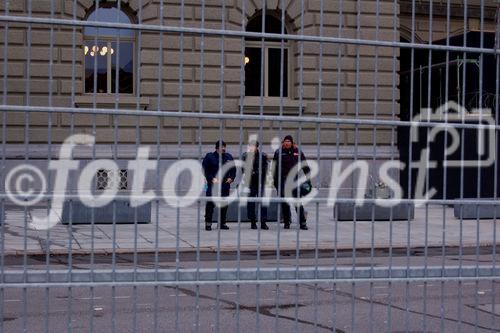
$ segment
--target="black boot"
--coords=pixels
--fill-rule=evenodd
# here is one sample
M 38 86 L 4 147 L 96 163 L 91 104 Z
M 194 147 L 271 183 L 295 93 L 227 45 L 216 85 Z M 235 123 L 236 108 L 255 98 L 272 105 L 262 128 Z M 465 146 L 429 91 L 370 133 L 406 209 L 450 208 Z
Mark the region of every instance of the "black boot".
M 290 222 L 289 221 L 285 221 L 284 224 L 284 229 L 290 229 Z
M 205 224 L 205 230 L 207 231 L 211 231 L 212 229 L 211 230 L 211 225 L 209 224 Z
M 261 222 L 261 229 L 266 230 L 270 229 L 269 228 L 266 223 L 267 222 Z
M 308 230 L 307 224 L 305 223 L 301 223 L 300 225 L 300 229 L 303 230 Z
M 256 221 L 251 221 L 251 229 L 255 230 L 256 228 L 257 230 L 257 225 Z
M 220 229 L 224 230 L 228 230 L 229 228 L 226 223 L 221 223 L 220 228 Z

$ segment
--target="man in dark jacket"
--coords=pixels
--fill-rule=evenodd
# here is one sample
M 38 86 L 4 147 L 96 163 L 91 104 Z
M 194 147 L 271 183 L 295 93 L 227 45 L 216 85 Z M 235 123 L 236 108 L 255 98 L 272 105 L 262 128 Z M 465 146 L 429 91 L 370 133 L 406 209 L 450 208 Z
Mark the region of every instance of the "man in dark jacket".
M 230 185 L 234 180 L 236 174 L 236 170 L 234 167 L 229 169 L 222 177 L 222 179 L 217 178 L 220 167 L 229 162 L 233 161 L 233 157 L 228 153 L 226 153 L 226 143 L 221 140 L 216 142 L 215 147 L 215 151 L 207 154 L 203 160 L 202 165 L 207 183 L 206 197 L 210 197 L 213 195 L 212 191 L 214 187 L 220 190 L 220 196 L 225 197 L 229 196 L 230 190 Z M 207 200 L 205 210 L 205 230 L 210 231 L 212 222 L 213 213 L 215 206 L 214 202 L 210 200 Z M 227 205 L 220 208 L 220 229 L 226 230 L 230 228 L 226 225 Z M 217 191 L 213 194 L 218 196 L 219 192 Z
M 248 146 L 248 151 L 243 154 L 242 159 L 245 163 L 245 180 L 249 190 L 248 197 L 254 198 L 263 196 L 267 172 L 268 166 L 267 155 L 264 153 L 259 151 L 259 141 L 251 141 Z M 249 201 L 247 203 L 247 214 L 248 218 L 251 222 L 251 229 L 257 229 L 257 220 L 261 220 L 261 229 L 267 230 L 269 229 L 266 223 L 267 219 L 267 207 L 261 202 L 258 203 L 259 211 L 259 216 L 256 216 L 255 207 L 255 202 Z
M 306 161 L 306 157 L 294 144 L 292 135 L 286 135 L 283 141 L 281 149 L 276 150 L 273 160 L 275 164 L 274 171 L 274 185 L 277 190 L 279 195 L 283 198 L 286 196 L 285 189 L 285 185 L 287 177 L 291 170 L 298 167 L 299 155 L 301 163 Z M 284 228 L 289 230 L 291 222 L 291 213 L 290 206 L 286 201 L 281 203 L 284 221 Z M 304 230 L 308 230 L 303 206 L 299 203 L 296 207 L 296 211 L 298 212 L 299 218 L 300 229 Z M 302 170 L 306 176 L 310 173 L 310 169 L 307 164 L 302 167 Z

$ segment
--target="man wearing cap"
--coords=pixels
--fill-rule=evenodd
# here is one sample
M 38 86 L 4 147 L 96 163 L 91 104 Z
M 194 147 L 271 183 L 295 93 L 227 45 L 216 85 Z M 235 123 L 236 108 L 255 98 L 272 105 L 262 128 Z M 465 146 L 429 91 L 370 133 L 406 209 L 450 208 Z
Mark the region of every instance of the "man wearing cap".
M 207 154 L 203 160 L 202 165 L 207 183 L 206 196 L 211 198 L 212 194 L 212 190 L 214 186 L 220 190 L 220 196 L 225 197 L 229 196 L 230 189 L 230 185 L 234 180 L 236 173 L 235 167 L 230 168 L 222 177 L 222 179 L 218 179 L 219 175 L 218 174 L 220 167 L 233 160 L 232 154 L 226 153 L 226 143 L 220 140 L 215 143 L 215 151 Z M 212 222 L 213 213 L 215 206 L 214 202 L 211 200 L 207 200 L 205 210 L 205 230 L 210 231 Z M 226 225 L 227 205 L 220 207 L 220 224 L 219 228 L 226 230 L 230 228 Z M 214 194 L 218 197 L 219 193 L 217 190 Z
M 259 141 L 250 141 L 247 148 L 247 152 L 242 155 L 242 159 L 245 163 L 245 181 L 248 186 L 249 192 L 247 196 L 253 198 L 262 197 L 264 190 L 268 166 L 267 155 L 259 150 Z M 267 230 L 269 229 L 266 223 L 267 219 L 267 207 L 261 202 L 258 203 L 259 210 L 259 214 L 257 217 L 255 210 L 256 203 L 253 201 L 247 201 L 247 216 L 251 223 L 251 229 L 257 229 L 257 221 L 260 220 L 261 224 L 261 229 Z
M 283 198 L 286 196 L 285 189 L 285 185 L 288 174 L 294 168 L 298 168 L 299 156 L 301 163 L 306 161 L 306 157 L 294 144 L 292 135 L 288 135 L 283 139 L 281 149 L 276 150 L 273 160 L 275 165 L 273 177 L 274 181 L 274 185 L 277 190 L 279 195 Z M 289 230 L 291 222 L 291 213 L 290 206 L 286 201 L 281 203 L 284 221 L 284 228 Z M 298 212 L 300 229 L 304 230 L 308 230 L 303 206 L 299 203 L 296 207 L 296 211 Z M 304 163 L 302 170 L 306 176 L 310 174 L 310 168 Z

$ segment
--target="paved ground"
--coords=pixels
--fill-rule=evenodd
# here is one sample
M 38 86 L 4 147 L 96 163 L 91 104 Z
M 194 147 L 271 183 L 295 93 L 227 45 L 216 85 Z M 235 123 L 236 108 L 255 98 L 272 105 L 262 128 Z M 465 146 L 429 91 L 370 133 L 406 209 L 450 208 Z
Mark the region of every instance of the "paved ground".
M 76 332 L 88 331 L 90 327 L 96 332 L 178 331 L 187 332 L 239 331 L 244 332 L 400 332 L 485 332 L 498 331 L 499 287 L 497 277 L 487 279 L 455 281 L 451 278 L 444 281 L 364 281 L 304 283 L 277 282 L 261 284 L 225 284 L 221 285 L 185 284 L 178 286 L 150 285 L 126 286 L 118 284 L 111 286 L 97 283 L 92 287 L 42 286 L 28 283 L 25 288 L 5 287 L 0 292 L 0 332 L 23 331 L 34 332 L 70 330 Z M 309 267 L 376 267 L 455 266 L 498 265 L 497 248 L 476 245 L 490 245 L 499 237 L 500 221 L 455 220 L 451 208 L 436 207 L 416 209 L 414 221 L 374 222 L 339 222 L 334 220 L 332 209 L 325 207 L 308 206 L 310 230 L 301 232 L 294 223 L 289 231 L 272 222 L 268 231 L 251 230 L 248 223 L 230 223 L 231 229 L 205 232 L 200 218 L 204 214 L 195 206 L 177 211 L 165 205 L 152 208 L 153 222 L 149 224 L 129 225 L 75 225 L 71 227 L 59 224 L 48 232 L 25 229 L 34 214 L 47 213 L 41 208 L 29 210 L 7 207 L 3 232 L 4 254 L 43 254 L 27 256 L 17 255 L 2 257 L 6 271 L 25 269 L 48 271 L 99 269 L 105 270 L 135 268 L 147 269 L 204 268 Z M 290 250 L 288 254 L 273 255 L 278 244 L 282 250 Z M 256 248 L 269 252 L 256 260 Z M 234 250 L 238 248 L 245 251 L 237 260 Z M 426 256 L 418 247 L 431 246 Z M 392 246 L 401 248 L 389 253 L 385 248 Z M 153 252 L 157 247 L 162 251 L 158 256 Z M 310 251 L 317 248 L 337 251 Z M 441 250 L 442 244 L 446 244 L 446 255 Z M 298 247 L 301 251 L 299 256 L 294 256 Z M 175 254 L 176 246 L 183 253 Z M 198 257 L 197 248 L 204 252 Z M 69 248 L 74 255 L 67 255 Z
M 69 248 L 75 253 L 96 252 L 113 252 L 154 251 L 158 245 L 161 252 L 175 251 L 176 247 L 181 251 L 193 251 L 199 248 L 203 251 L 232 251 L 238 248 L 251 251 L 259 248 L 264 251 L 279 248 L 284 250 L 303 249 L 355 249 L 398 247 L 451 246 L 460 246 L 492 245 L 496 231 L 496 239 L 500 239 L 500 219 L 495 223 L 490 220 L 465 220 L 461 222 L 453 217 L 452 209 L 438 206 L 416 209 L 414 221 L 372 222 L 339 222 L 334 220 L 332 209 L 328 207 L 311 205 L 307 207 L 309 231 L 299 231 L 295 222 L 290 230 L 285 230 L 276 223 L 269 223 L 270 230 L 251 230 L 248 223 L 229 223 L 231 230 L 218 230 L 215 224 L 212 232 L 206 232 L 202 221 L 203 207 L 199 210 L 196 206 L 176 210 L 162 203 L 158 208 L 152 207 L 152 223 L 148 224 L 129 225 L 119 224 L 115 226 L 103 224 L 66 226 L 60 223 L 49 231 L 38 231 L 25 228 L 32 216 L 46 214 L 46 209 L 38 208 L 25 211 L 18 207 L 6 207 L 5 225 L 3 237 L 4 241 L 3 247 L 6 254 L 34 253 L 46 253 L 49 246 L 50 253 L 67 252 Z
M 55 332 L 67 331 L 78 332 L 107 332 L 176 332 L 338 332 L 498 332 L 500 317 L 500 281 L 492 279 L 479 281 L 431 281 L 353 282 L 287 283 L 219 285 L 145 286 L 102 286 L 97 283 L 93 288 L 75 286 L 70 289 L 65 286 L 37 288 L 28 285 L 25 289 L 6 287 L 0 295 L 0 331 Z M 293 259 L 281 259 L 281 266 L 311 265 L 312 259 L 304 258 L 297 261 Z M 372 258 L 360 258 L 360 262 L 371 262 L 378 266 L 387 266 L 390 258 L 377 256 Z M 182 267 L 212 267 L 215 263 L 211 260 L 198 262 L 181 262 Z M 254 258 L 239 262 L 228 260 L 223 265 L 235 267 L 238 263 L 243 267 L 255 265 Z M 491 256 L 463 256 L 464 261 L 491 262 Z M 74 259 L 74 269 L 88 267 L 88 258 Z M 275 259 L 261 260 L 261 266 L 266 267 L 277 265 Z M 430 255 L 428 259 L 430 264 L 441 263 L 442 257 Z M 331 258 L 319 259 L 318 265 L 331 265 Z M 446 265 L 456 265 L 456 255 L 445 260 Z M 350 265 L 350 258 L 339 258 L 339 265 Z M 141 266 L 153 267 L 154 262 L 141 260 Z M 60 263 L 51 268 L 66 268 L 65 263 Z M 133 262 L 124 263 L 124 267 L 134 268 Z M 394 257 L 394 261 L 405 261 L 405 257 Z M 111 266 L 103 264 L 98 264 L 99 269 Z M 44 269 L 44 262 L 39 262 L 39 269 Z

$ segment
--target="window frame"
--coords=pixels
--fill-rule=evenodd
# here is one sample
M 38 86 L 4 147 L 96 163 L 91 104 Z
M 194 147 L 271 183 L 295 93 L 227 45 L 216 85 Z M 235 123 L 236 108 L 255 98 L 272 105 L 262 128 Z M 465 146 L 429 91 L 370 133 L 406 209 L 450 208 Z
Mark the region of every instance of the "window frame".
M 245 48 L 255 48 L 264 49 L 264 90 L 263 97 L 270 98 L 285 98 L 292 99 L 292 87 L 293 89 L 292 80 L 292 76 L 293 72 L 291 59 L 292 60 L 291 54 L 292 48 L 288 41 L 283 44 L 283 48 L 281 42 L 264 41 L 264 43 L 261 41 L 245 41 Z M 269 96 L 269 49 L 275 49 L 287 51 L 287 68 L 283 70 L 287 72 L 287 82 L 284 82 L 284 87 L 286 83 L 288 95 L 286 96 Z M 260 96 L 260 94 L 256 96 L 250 96 L 244 95 L 247 97 L 255 97 Z
M 134 37 L 113 36 L 91 36 L 85 35 L 85 28 L 83 28 L 82 35 L 82 53 L 84 53 L 85 43 L 89 41 L 96 42 L 106 43 L 108 48 L 110 47 L 110 43 L 114 42 L 118 43 L 125 42 L 132 42 L 132 75 L 132 93 L 120 93 L 119 91 L 111 92 L 112 88 L 111 82 L 112 80 L 112 66 L 111 55 L 107 56 L 107 75 L 106 92 L 102 93 L 94 91 L 92 92 L 86 92 L 86 87 L 85 83 L 86 79 L 86 68 L 85 53 L 82 63 L 82 74 L 83 82 L 82 86 L 83 94 L 92 95 L 111 95 L 118 94 L 121 96 L 136 96 L 137 64 L 137 34 L 134 29 Z M 130 14 L 128 6 L 122 4 L 119 9 L 116 2 L 110 3 L 103 2 L 105 3 L 99 4 L 99 10 L 103 9 L 114 8 L 118 9 L 127 16 L 132 24 L 136 23 L 134 17 Z M 89 10 L 85 16 L 84 21 L 87 21 L 91 14 L 98 10 L 94 4 Z M 118 54 L 116 51 L 117 63 L 119 63 Z M 94 89 L 93 84 L 91 89 Z

